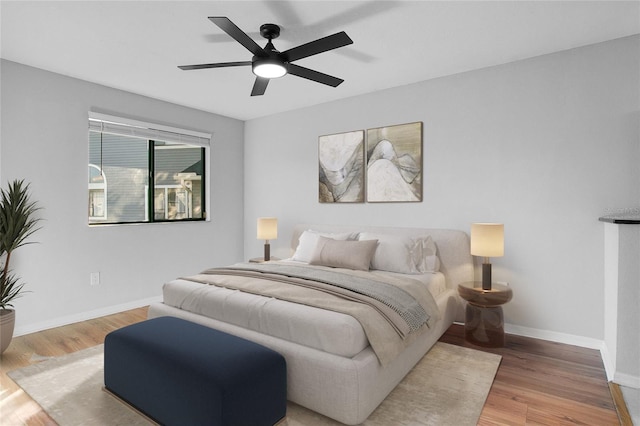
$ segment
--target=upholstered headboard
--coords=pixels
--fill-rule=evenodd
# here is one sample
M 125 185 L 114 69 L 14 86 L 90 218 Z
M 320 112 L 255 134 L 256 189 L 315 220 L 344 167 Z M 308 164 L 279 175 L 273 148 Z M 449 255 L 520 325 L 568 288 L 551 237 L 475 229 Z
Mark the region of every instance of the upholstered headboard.
M 306 230 L 310 229 L 321 232 L 339 233 L 346 232 L 363 232 L 388 233 L 403 236 L 413 237 L 430 236 L 436 244 L 440 265 L 440 270 L 445 276 L 447 288 L 457 289 L 457 285 L 462 282 L 473 281 L 474 277 L 474 269 L 472 257 L 470 253 L 470 244 L 468 235 L 463 231 L 457 230 L 418 228 L 387 227 L 344 225 L 299 224 L 294 227 L 291 244 L 293 251 L 297 247 L 300 235 Z

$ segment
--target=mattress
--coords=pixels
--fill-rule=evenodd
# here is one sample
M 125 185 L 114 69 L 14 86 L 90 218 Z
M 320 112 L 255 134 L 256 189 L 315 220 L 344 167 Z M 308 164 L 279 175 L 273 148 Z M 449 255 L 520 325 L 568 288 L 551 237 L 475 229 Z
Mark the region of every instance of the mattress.
M 353 357 L 367 347 L 369 343 L 363 329 L 358 321 L 350 315 L 225 288 L 203 284 L 183 279 L 177 279 L 163 285 L 163 296 L 164 304 L 184 310 L 306 346 L 326 352 L 345 357 Z M 410 279 L 419 280 L 435 299 L 446 290 L 444 274 L 439 273 L 429 273 L 417 275 L 410 275 Z M 371 271 L 372 274 L 382 277 L 395 273 L 380 271 Z

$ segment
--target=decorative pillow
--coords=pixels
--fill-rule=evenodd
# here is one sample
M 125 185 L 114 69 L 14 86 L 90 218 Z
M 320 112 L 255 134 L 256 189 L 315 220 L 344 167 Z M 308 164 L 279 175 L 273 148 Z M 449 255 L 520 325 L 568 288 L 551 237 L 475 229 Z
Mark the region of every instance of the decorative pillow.
M 410 274 L 420 274 L 428 272 L 438 272 L 440 265 L 439 260 L 437 256 L 435 244 L 430 236 L 418 237 L 414 238 L 389 234 L 377 234 L 364 232 L 359 235 L 359 240 L 378 240 L 378 247 L 372 260 L 371 269 Z
M 416 239 L 421 245 L 422 253 L 419 262 L 416 258 L 416 265 L 418 270 L 423 273 L 426 272 L 438 272 L 440 267 L 440 263 L 439 259 L 437 255 L 437 249 L 436 245 L 430 235 L 425 237 L 421 237 Z
M 311 230 L 306 230 L 300 235 L 298 245 L 294 254 L 291 259 L 292 260 L 308 263 L 310 260 L 317 246 L 318 240 L 321 236 L 324 237 L 336 240 L 353 240 L 357 238 L 357 234 L 351 233 L 323 233 Z
M 312 265 L 318 265 L 358 270 L 369 270 L 370 264 L 378 243 L 377 240 L 358 241 L 348 240 L 336 240 L 323 237 L 319 237 L 315 251 L 309 263 Z

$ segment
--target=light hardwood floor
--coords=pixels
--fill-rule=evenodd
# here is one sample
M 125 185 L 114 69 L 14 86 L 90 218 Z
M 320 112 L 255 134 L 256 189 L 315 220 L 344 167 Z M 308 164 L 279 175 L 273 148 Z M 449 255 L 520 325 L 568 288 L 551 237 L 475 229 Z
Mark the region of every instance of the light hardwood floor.
M 500 354 L 503 358 L 479 421 L 479 425 L 592 425 L 603 426 L 620 424 L 608 385 L 599 351 L 534 339 L 508 335 L 505 348 L 493 349 L 483 349 L 464 342 L 462 326 L 453 325 L 440 340 L 444 342 Z M 105 335 L 116 329 L 146 319 L 147 309 L 141 308 L 92 320 L 14 338 L 10 346 L 0 359 L 0 425 L 55 425 L 54 421 L 6 375 L 8 371 L 32 364 L 42 357 L 59 356 L 103 343 Z
M 110 332 L 130 324 L 145 320 L 147 316 L 147 308 L 145 307 L 99 318 L 14 338 L 9 347 L 2 355 L 0 359 L 0 426 L 36 425 L 57 425 L 54 421 L 6 375 L 8 371 L 38 362 L 43 357 L 57 357 L 104 343 L 105 336 Z
M 507 334 L 505 348 L 491 349 L 484 349 L 465 342 L 463 326 L 453 325 L 440 340 L 444 342 L 495 353 L 503 357 L 480 419 L 479 425 L 592 425 L 603 426 L 620 424 L 612 396 L 610 392 L 600 353 L 596 350 Z

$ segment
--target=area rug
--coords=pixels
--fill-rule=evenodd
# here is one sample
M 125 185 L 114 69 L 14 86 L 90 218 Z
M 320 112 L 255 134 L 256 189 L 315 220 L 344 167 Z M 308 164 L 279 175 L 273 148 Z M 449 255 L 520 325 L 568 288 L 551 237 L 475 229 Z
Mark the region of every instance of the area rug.
M 500 356 L 471 349 L 438 342 L 431 350 L 410 372 L 363 424 L 369 426 L 405 425 L 417 426 L 476 425 L 501 360 Z M 10 372 L 9 376 L 20 386 L 61 426 L 84 425 L 150 425 L 149 421 L 130 408 L 102 390 L 103 382 L 103 346 L 101 345 L 61 357 L 53 358 Z M 310 426 L 341 425 L 332 420 L 293 403 L 289 402 L 287 408 L 287 417 L 282 426 Z

